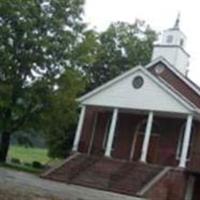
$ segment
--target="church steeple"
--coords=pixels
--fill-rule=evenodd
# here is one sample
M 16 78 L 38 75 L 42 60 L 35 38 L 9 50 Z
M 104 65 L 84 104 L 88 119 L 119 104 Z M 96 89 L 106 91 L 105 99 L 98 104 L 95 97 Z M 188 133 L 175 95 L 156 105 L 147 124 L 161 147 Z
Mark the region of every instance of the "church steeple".
M 180 14 L 178 14 L 177 18 L 173 27 L 164 31 L 162 35 L 162 39 L 160 43 L 155 45 L 154 46 L 153 52 L 152 59 L 154 59 L 158 57 L 163 57 L 167 60 L 178 70 L 182 73 L 182 74 L 187 75 L 189 62 L 189 54 L 185 51 L 186 37 L 182 31 L 180 29 Z
M 176 20 L 173 28 L 179 30 L 180 18 L 180 13 L 178 13 L 177 18 Z

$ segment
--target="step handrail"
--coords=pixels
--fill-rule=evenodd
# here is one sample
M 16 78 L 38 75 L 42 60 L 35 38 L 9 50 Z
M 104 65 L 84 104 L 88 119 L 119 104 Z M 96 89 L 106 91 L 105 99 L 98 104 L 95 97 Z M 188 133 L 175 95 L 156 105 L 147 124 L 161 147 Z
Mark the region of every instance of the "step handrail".
M 166 167 L 161 171 L 159 172 L 161 173 L 159 173 L 146 184 L 144 185 L 142 189 L 138 192 L 137 193 L 138 196 L 142 196 L 147 192 L 159 181 L 173 168 L 171 167 Z
M 40 175 L 40 177 L 46 177 L 47 176 L 54 171 L 65 165 L 65 164 L 79 155 L 81 154 L 77 152 L 73 154 L 67 158 L 61 163 L 51 168 Z

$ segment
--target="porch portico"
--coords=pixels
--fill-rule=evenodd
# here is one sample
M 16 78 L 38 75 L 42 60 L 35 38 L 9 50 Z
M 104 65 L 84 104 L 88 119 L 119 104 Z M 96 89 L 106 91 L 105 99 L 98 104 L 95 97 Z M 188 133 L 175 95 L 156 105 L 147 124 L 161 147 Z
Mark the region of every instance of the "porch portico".
M 190 152 L 190 146 L 192 130 L 192 119 L 191 115 L 178 114 L 174 113 L 166 113 L 151 111 L 142 111 L 126 109 L 122 109 L 103 107 L 96 107 L 88 106 L 84 108 L 84 115 L 81 115 L 82 119 L 80 119 L 79 126 L 82 130 L 76 129 L 80 131 L 79 138 L 77 137 L 74 141 L 79 140 L 78 151 L 91 155 L 113 157 L 111 158 L 133 161 L 139 161 L 163 165 L 185 167 L 187 163 Z

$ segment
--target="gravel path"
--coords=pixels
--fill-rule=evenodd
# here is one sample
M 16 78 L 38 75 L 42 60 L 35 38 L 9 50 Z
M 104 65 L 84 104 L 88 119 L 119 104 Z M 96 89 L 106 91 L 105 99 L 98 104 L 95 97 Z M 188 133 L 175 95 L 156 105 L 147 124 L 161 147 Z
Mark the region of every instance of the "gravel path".
M 116 194 L 114 193 L 97 190 L 74 185 L 69 185 L 52 181 L 42 179 L 34 175 L 28 174 L 23 172 L 19 172 L 8 169 L 0 168 L 0 200 L 123 200 L 140 200 L 140 199 L 128 196 Z

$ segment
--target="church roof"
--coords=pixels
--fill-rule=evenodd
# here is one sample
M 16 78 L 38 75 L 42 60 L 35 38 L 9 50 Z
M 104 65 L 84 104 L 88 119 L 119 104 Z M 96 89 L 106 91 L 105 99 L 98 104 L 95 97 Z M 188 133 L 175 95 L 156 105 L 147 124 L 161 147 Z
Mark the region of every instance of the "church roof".
M 161 80 L 165 82 L 165 84 L 168 84 L 181 95 L 189 101 L 199 108 L 200 108 L 200 88 L 190 79 L 186 76 L 185 76 L 181 73 L 174 67 L 165 59 L 161 57 L 152 62 L 148 65 L 146 67 L 151 73 Z M 156 73 L 155 70 L 156 64 L 158 64 L 160 62 L 164 65 L 165 69 L 162 73 Z
M 139 70 L 146 75 L 162 88 L 162 90 L 166 92 L 172 97 L 177 100 L 180 104 L 186 106 L 184 107 L 190 110 L 190 111 L 199 113 L 200 105 L 200 89 L 194 83 L 184 76 L 177 70 L 167 61 L 164 58 L 160 57 L 144 67 L 139 66 L 134 68 L 123 74 L 110 81 L 88 93 L 78 99 L 78 101 L 84 104 L 84 102 L 91 102 L 87 100 L 94 97 L 94 96 L 98 97 L 98 94 L 101 93 L 106 94 L 106 90 L 116 84 L 123 81 L 125 79 L 127 79 L 132 75 L 138 70 Z M 156 66 L 158 65 L 161 64 L 164 66 L 164 70 L 161 72 L 157 73 L 156 70 Z M 109 102 L 109 105 L 112 105 L 112 102 Z M 114 101 L 113 103 L 113 107 L 115 107 Z M 117 85 L 120 86 L 120 84 Z M 157 101 L 159 101 L 158 98 Z

